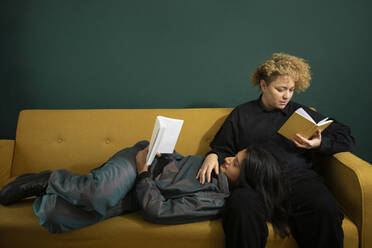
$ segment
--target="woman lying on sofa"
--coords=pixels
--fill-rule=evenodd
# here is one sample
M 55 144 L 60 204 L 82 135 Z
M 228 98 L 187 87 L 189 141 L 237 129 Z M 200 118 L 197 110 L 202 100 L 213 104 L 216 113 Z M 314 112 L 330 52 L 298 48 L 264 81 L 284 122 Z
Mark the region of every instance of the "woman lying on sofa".
M 39 223 L 53 233 L 60 233 L 90 225 L 111 217 L 142 209 L 144 219 L 154 223 L 167 224 L 176 224 L 215 219 L 220 216 L 222 209 L 232 187 L 249 187 L 256 191 L 264 200 L 267 212 L 276 232 L 283 236 L 288 234 L 286 225 L 287 217 L 287 192 L 283 177 L 283 168 L 271 154 L 262 149 L 255 147 L 249 147 L 237 153 L 235 157 L 228 157 L 220 167 L 221 173 L 213 176 L 210 183 L 202 184 L 196 179 L 196 175 L 203 162 L 203 158 L 199 156 L 192 156 L 184 157 L 175 152 L 170 155 L 163 155 L 155 159 L 150 167 L 146 166 L 145 162 L 148 149 L 148 141 L 141 141 L 132 147 L 121 150 L 100 167 L 92 170 L 89 174 L 79 175 L 63 169 L 52 171 L 46 171 L 36 174 L 23 174 L 7 185 L 0 192 L 0 204 L 9 205 L 31 196 L 38 196 L 33 204 L 33 210 L 39 219 Z

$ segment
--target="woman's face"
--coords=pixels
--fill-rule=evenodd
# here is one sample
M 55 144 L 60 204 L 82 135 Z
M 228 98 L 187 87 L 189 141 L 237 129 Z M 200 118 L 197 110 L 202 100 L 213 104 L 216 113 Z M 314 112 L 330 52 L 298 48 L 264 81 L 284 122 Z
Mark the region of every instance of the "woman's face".
M 277 109 L 284 109 L 292 97 L 295 89 L 295 82 L 291 77 L 286 75 L 281 75 L 283 76 L 278 76 L 275 80 L 268 84 L 263 80 L 260 81 L 260 85 L 262 92 L 262 96 L 261 100 L 265 107 L 270 110 Z
M 220 171 L 226 175 L 232 183 L 232 184 L 236 184 L 238 181 L 238 180 L 240 173 L 240 168 L 243 161 L 246 155 L 246 149 L 245 149 L 238 152 L 235 157 L 226 157 L 225 159 L 225 163 L 220 166 Z

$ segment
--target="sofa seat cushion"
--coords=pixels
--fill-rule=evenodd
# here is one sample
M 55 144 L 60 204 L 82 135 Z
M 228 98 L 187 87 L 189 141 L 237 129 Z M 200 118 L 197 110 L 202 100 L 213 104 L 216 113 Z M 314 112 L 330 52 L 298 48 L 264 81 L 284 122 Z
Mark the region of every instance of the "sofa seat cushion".
M 33 199 L 28 199 L 20 203 L 10 206 L 5 207 L 0 205 L 0 214 L 2 217 L 0 224 L 0 247 L 33 247 L 44 248 L 53 247 L 57 248 L 76 247 L 93 247 L 97 248 L 120 247 L 150 247 L 154 248 L 175 247 L 224 247 L 224 235 L 220 219 L 218 220 L 180 225 L 159 225 L 145 222 L 139 212 L 133 213 L 112 218 L 94 225 L 62 234 L 52 234 L 38 224 L 38 219 L 34 214 L 32 208 L 32 203 Z M 343 223 L 345 234 L 345 247 L 358 247 L 358 235 L 356 226 L 346 217 Z M 297 246 L 292 236 L 288 238 L 282 239 L 274 235 L 271 224 L 269 224 L 269 235 L 266 247 L 284 247 L 288 248 Z

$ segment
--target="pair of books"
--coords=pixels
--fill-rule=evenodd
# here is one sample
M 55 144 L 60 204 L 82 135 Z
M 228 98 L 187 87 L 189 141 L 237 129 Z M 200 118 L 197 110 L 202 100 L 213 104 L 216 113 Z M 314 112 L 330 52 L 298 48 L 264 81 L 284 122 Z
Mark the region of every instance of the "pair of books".
M 151 139 L 149 146 L 149 150 L 146 161 L 146 165 L 151 165 L 155 157 L 156 153 L 173 153 L 178 138 L 184 121 L 182 120 L 164 117 L 162 116 L 157 116 L 154 127 Z M 317 123 L 311 117 L 303 108 L 299 108 L 289 118 L 277 132 L 286 138 L 291 140 L 296 137 L 297 133 L 301 134 L 304 138 L 308 139 L 314 135 L 317 129 L 320 129 L 322 131 L 328 127 L 333 121 L 326 118 Z

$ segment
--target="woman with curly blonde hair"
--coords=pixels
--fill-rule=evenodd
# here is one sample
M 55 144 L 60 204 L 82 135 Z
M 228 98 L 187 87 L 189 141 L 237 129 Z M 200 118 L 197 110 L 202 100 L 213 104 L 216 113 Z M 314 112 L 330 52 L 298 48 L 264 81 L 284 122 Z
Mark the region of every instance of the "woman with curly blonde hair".
M 351 151 L 354 145 L 354 139 L 351 135 L 350 128 L 334 120 L 332 124 L 322 132 L 318 129 L 313 136 L 307 139 L 296 133 L 296 139 L 289 140 L 277 133 L 284 123 L 297 109 L 302 108 L 317 122 L 324 119 L 323 115 L 291 100 L 294 93 L 305 91 L 310 85 L 311 76 L 310 67 L 304 59 L 282 53 L 275 53 L 254 70 L 251 79 L 252 84 L 259 87 L 261 94 L 258 99 L 241 104 L 232 111 L 210 145 L 211 149 L 198 172 L 197 177 L 202 184 L 210 181 L 212 173 L 218 174 L 224 158 L 233 156 L 244 147 L 257 146 L 264 148 L 285 164 L 285 178 L 282 182 L 287 182 L 289 207 L 288 216 L 283 215 L 282 211 L 272 211 L 271 203 L 277 201 L 274 193 L 264 198 L 254 190 L 254 186 L 247 184 L 234 189 L 231 194 L 226 204 L 226 209 L 223 218 L 223 226 L 226 237 L 226 247 L 252 248 L 265 246 L 268 234 L 267 221 L 282 227 L 287 226 L 300 247 L 343 247 L 343 234 L 342 225 L 343 215 L 333 197 L 320 178 L 312 168 L 312 159 L 318 155 L 330 155 L 338 152 Z M 271 182 L 266 182 L 268 187 Z
M 282 53 L 274 53 L 271 58 L 254 70 L 251 79 L 252 84 L 256 86 L 260 85 L 260 81 L 263 80 L 266 82 L 271 82 L 275 80 L 275 78 L 281 75 L 286 75 L 290 77 L 294 80 L 295 86 L 295 92 L 299 93 L 306 90 L 310 85 L 311 76 L 310 71 L 310 66 L 301 58 Z

